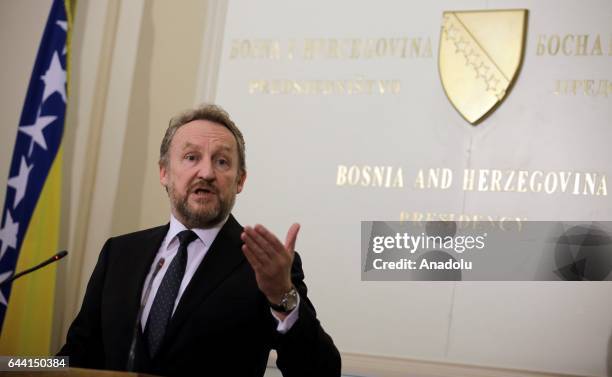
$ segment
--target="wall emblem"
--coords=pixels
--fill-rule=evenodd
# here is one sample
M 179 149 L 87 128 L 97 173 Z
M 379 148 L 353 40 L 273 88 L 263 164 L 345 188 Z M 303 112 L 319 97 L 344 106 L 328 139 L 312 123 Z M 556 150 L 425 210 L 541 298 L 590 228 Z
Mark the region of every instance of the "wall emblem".
M 523 58 L 527 21 L 527 9 L 517 10 L 471 11 L 444 12 L 440 38 L 439 56 L 438 60 L 440 77 L 447 97 L 456 109 L 469 123 L 476 125 L 496 108 L 504 100 L 518 75 Z

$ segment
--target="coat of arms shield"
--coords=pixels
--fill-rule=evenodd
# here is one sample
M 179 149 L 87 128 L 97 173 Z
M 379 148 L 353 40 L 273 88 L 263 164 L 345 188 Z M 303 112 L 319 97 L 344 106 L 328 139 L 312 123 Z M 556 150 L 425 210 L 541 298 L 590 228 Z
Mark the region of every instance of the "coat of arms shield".
M 518 74 L 523 58 L 527 20 L 527 9 L 510 10 L 462 11 L 444 12 L 440 37 L 439 58 L 439 73 L 446 95 L 455 108 L 469 123 L 476 125 L 498 106 L 506 96 Z

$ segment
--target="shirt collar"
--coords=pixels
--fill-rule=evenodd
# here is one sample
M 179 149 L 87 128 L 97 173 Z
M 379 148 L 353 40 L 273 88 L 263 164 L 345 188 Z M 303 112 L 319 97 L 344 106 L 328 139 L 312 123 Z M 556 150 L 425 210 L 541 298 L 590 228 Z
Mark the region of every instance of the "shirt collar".
M 222 221 L 213 227 L 205 229 L 199 228 L 195 228 L 191 229 L 198 237 L 204 244 L 206 248 L 210 247 L 210 246 L 223 226 L 227 220 L 229 216 Z M 170 246 L 171 243 L 177 240 L 177 235 L 182 231 L 188 229 L 171 213 L 170 220 L 170 224 L 168 232 L 166 236 L 166 248 Z

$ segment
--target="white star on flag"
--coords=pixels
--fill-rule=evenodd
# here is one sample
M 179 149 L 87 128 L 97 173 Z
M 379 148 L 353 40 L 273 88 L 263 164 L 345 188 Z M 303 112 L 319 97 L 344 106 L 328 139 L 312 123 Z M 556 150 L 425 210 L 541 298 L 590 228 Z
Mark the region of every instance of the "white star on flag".
M 25 193 L 30 172 L 34 165 L 28 166 L 28 165 L 24 156 L 22 156 L 20 167 L 18 175 L 9 178 L 8 182 L 8 186 L 14 188 L 16 192 L 14 198 L 13 209 L 15 209 L 23 198 Z
M 19 127 L 19 131 L 23 132 L 30 136 L 32 139 L 30 147 L 30 155 L 32 151 L 33 143 L 38 144 L 42 149 L 47 150 L 47 146 L 45 138 L 42 131 L 46 127 L 51 123 L 58 117 L 54 116 L 40 116 L 40 109 L 36 120 L 33 125 L 28 125 Z
M 49 68 L 46 72 L 41 78 L 45 83 L 42 102 L 44 103 L 47 98 L 55 92 L 59 92 L 65 104 L 66 102 L 65 84 L 66 82 L 66 71 L 62 69 L 58 54 L 54 52 Z
M 63 20 L 58 20 L 57 22 L 56 20 L 56 24 L 65 31 L 67 31 L 67 22 Z
M 58 20 L 57 22 L 56 20 L 56 24 L 66 32 L 67 32 L 67 23 L 66 21 Z M 65 44 L 62 53 L 64 55 L 66 54 L 67 48 Z
M 1 284 L 6 280 L 12 276 L 13 271 L 8 271 L 1 274 L 0 275 L 0 284 Z M 5 306 L 7 306 L 7 301 L 1 291 L 0 294 L 0 303 L 1 303 Z
M 19 224 L 13 221 L 10 211 L 7 210 L 6 215 L 6 219 L 5 223 L 4 228 L 0 229 L 0 241 L 3 243 L 0 247 L 0 260 L 1 260 L 9 247 L 16 249 L 17 243 L 17 235 L 19 227 Z

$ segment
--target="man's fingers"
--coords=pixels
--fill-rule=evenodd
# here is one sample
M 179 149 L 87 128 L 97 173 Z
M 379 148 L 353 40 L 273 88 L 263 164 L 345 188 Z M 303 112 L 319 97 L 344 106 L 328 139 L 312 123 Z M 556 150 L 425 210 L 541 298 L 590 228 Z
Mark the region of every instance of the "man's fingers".
M 286 238 L 285 245 L 285 249 L 292 253 L 295 251 L 295 246 L 297 238 L 298 233 L 300 229 L 300 225 L 301 224 L 297 223 L 292 224 L 292 225 L 288 231 Z
M 254 228 L 255 232 L 259 234 L 263 238 L 264 238 L 273 250 L 277 252 L 281 252 L 285 249 L 283 245 L 277 237 L 266 228 L 258 223 Z
M 263 251 L 257 243 L 247 232 L 243 232 L 241 238 L 253 257 L 256 258 L 259 264 L 264 264 L 269 261 L 269 257 L 266 252 Z
M 275 251 L 273 250 L 273 246 L 260 234 L 251 227 L 245 227 L 244 230 L 248 242 L 250 242 L 249 247 L 250 245 L 254 252 L 263 253 L 267 259 L 274 258 Z
M 261 266 L 261 264 L 254 254 L 248 247 L 245 243 L 242 247 L 243 252 L 249 263 L 253 269 L 254 270 L 258 270 Z

